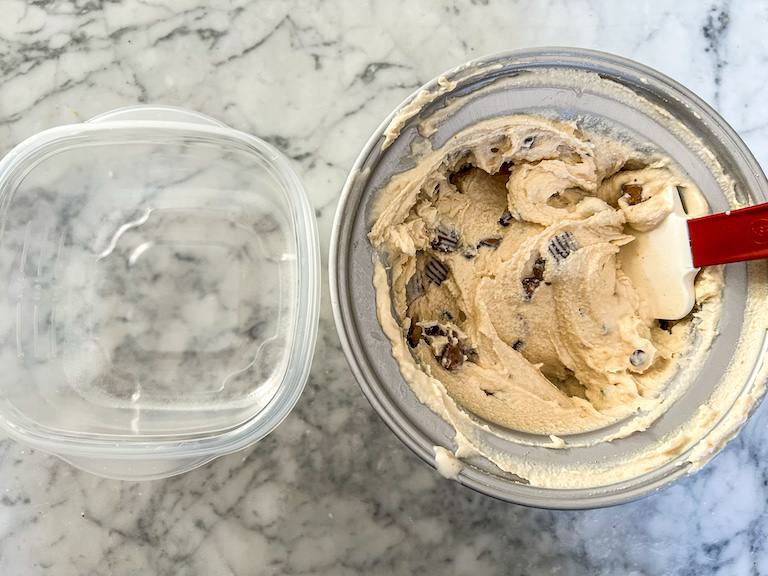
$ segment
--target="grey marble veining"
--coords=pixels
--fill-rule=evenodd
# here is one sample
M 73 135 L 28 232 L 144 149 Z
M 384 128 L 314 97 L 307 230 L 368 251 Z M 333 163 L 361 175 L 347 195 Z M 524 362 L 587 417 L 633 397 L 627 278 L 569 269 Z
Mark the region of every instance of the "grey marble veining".
M 0 575 L 56 575 L 435 574 L 723 574 L 768 574 L 768 408 L 763 405 L 737 439 L 703 471 L 654 496 L 614 508 L 581 512 L 551 512 L 503 504 L 445 480 L 405 448 L 373 412 L 348 371 L 332 322 L 325 278 L 318 345 L 310 380 L 296 409 L 276 431 L 255 446 L 178 477 L 158 482 L 128 483 L 100 479 L 9 440 L 0 441 Z M 372 131 L 405 96 L 440 72 L 487 53 L 530 46 L 572 45 L 609 51 L 638 60 L 675 78 L 713 105 L 740 134 L 764 167 L 768 167 L 768 37 L 768 4 L 757 0 L 737 2 L 496 1 L 492 0 L 421 2 L 270 1 L 36 1 L 9 0 L 0 4 L 0 154 L 35 132 L 56 125 L 81 121 L 108 110 L 138 103 L 164 103 L 194 109 L 268 140 L 291 158 L 316 207 L 325 267 L 334 209 L 347 172 Z

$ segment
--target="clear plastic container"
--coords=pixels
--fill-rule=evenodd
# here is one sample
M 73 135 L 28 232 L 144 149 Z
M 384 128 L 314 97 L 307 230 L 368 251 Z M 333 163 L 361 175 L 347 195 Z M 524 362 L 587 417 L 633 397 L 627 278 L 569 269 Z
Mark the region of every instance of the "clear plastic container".
M 298 179 L 282 155 L 265 142 L 196 113 L 170 107 L 136 107 L 113 111 L 85 123 L 46 130 L 18 145 L 0 164 L 0 277 L 7 281 L 0 297 L 0 425 L 13 437 L 99 475 L 128 479 L 148 479 L 174 475 L 255 442 L 273 430 L 295 405 L 308 377 L 316 337 L 319 302 L 319 248 L 314 213 Z

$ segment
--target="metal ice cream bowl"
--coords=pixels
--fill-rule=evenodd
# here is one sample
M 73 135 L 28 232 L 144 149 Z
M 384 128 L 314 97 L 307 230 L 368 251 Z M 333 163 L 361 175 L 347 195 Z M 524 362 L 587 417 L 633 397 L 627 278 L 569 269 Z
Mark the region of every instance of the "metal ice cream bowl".
M 330 251 L 330 287 L 335 320 L 347 360 L 366 397 L 393 432 L 420 457 L 435 467 L 437 447 L 455 450 L 455 429 L 419 401 L 402 376 L 377 318 L 373 273 L 373 248 L 367 237 L 373 223 L 372 208 L 377 193 L 393 176 L 414 166 L 411 145 L 420 137 L 418 124 L 433 118 L 434 133 L 426 134 L 434 150 L 463 129 L 485 119 L 516 114 L 532 114 L 571 119 L 585 112 L 627 127 L 667 153 L 702 191 L 714 213 L 732 208 L 712 167 L 714 161 L 733 182 L 738 202 L 747 206 L 768 201 L 768 182 L 755 159 L 738 136 L 714 110 L 681 85 L 655 71 L 631 61 L 603 53 L 571 49 L 546 49 L 505 53 L 470 62 L 440 76 L 409 97 L 379 127 L 360 154 L 345 185 L 337 211 Z M 573 446 L 562 450 L 548 447 L 549 439 L 507 431 L 502 435 L 493 434 L 492 425 L 484 434 L 486 444 L 536 465 L 566 472 L 573 465 L 617 466 L 631 454 L 641 453 L 674 434 L 716 398 L 723 410 L 687 449 L 630 478 L 614 483 L 569 489 L 536 487 L 517 475 L 505 472 L 482 456 L 468 457 L 456 479 L 461 484 L 499 499 L 532 506 L 566 509 L 599 507 L 626 502 L 658 491 L 706 464 L 738 432 L 762 398 L 765 387 L 766 328 L 749 321 L 744 312 L 763 294 L 764 263 L 726 265 L 723 311 L 712 346 L 696 370 L 694 383 L 647 429 L 610 442 L 599 442 L 623 423 L 565 439 Z M 641 110 L 602 91 L 598 83 L 576 87 L 555 81 L 538 82 L 516 81 L 530 73 L 549 69 L 587 71 L 621 85 L 649 103 Z M 675 132 L 674 125 L 684 125 L 704 146 L 696 151 Z M 722 384 L 727 373 L 738 382 L 726 392 Z M 404 120 L 392 142 L 392 118 Z M 447 107 L 461 98 L 465 104 Z

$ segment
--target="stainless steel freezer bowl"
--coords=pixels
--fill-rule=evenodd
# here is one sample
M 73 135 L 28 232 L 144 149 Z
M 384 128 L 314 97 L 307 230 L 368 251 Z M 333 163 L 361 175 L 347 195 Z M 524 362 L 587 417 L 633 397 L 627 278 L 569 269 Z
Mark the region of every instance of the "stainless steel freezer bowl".
M 518 113 L 555 114 L 569 119 L 585 111 L 628 126 L 669 153 L 704 192 L 714 213 L 731 208 L 705 161 L 680 141 L 662 122 L 599 93 L 593 86 L 582 89 L 497 82 L 526 72 L 553 68 L 591 71 L 631 89 L 655 105 L 669 111 L 709 147 L 727 174 L 736 182 L 736 192 L 745 205 L 767 201 L 768 182 L 753 156 L 736 134 L 715 111 L 687 89 L 649 68 L 613 55 L 574 49 L 544 49 L 504 53 L 471 62 L 439 77 L 458 83 L 454 90 L 438 96 L 406 122 L 398 138 L 383 151 L 384 132 L 393 117 L 421 91 L 408 98 L 379 127 L 360 154 L 345 185 L 337 211 L 330 248 L 330 288 L 335 321 L 348 362 L 365 395 L 393 432 L 426 462 L 435 467 L 434 445 L 453 449 L 453 427 L 418 401 L 403 378 L 376 316 L 371 243 L 366 238 L 372 223 L 369 213 L 375 194 L 393 174 L 411 168 L 410 144 L 419 137 L 415 123 L 445 107 L 448 99 L 473 94 L 471 103 L 452 112 L 429 138 L 434 149 L 465 127 L 487 118 Z M 497 447 L 553 463 L 596 461 L 641 448 L 645 438 L 659 438 L 687 420 L 712 392 L 732 355 L 740 332 L 746 299 L 747 267 L 743 263 L 727 266 L 725 304 L 718 335 L 694 385 L 645 432 L 593 447 L 556 450 L 539 446 L 530 447 L 490 437 Z M 591 508 L 612 505 L 642 497 L 667 486 L 688 473 L 687 453 L 645 474 L 617 484 L 581 489 L 555 489 L 534 487 L 483 458 L 471 458 L 456 480 L 464 485 L 499 499 L 526 505 L 560 509 Z M 743 393 L 758 385 L 755 369 L 744 385 Z M 421 90 L 437 91 L 438 77 Z M 758 362 L 765 353 L 766 341 L 755 354 Z M 583 435 L 603 435 L 605 429 Z M 536 442 L 528 434 L 524 440 Z

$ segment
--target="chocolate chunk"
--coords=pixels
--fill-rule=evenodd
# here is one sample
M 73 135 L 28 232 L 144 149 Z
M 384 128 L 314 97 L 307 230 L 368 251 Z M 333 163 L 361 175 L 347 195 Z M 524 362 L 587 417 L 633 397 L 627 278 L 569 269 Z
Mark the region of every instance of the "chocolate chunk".
M 667 331 L 671 333 L 673 327 L 678 323 L 679 323 L 679 320 L 668 320 L 660 319 L 659 321 L 658 319 L 659 326 L 661 329 Z
M 643 189 L 641 185 L 635 184 L 626 184 L 622 186 L 622 191 L 627 198 L 627 205 L 636 205 L 644 201 L 642 194 Z
M 497 222 L 503 227 L 508 227 L 513 219 L 511 212 L 507 211 L 505 211 Z
M 412 320 L 407 337 L 408 342 L 411 347 L 414 348 L 417 346 L 422 336 L 422 327 Z
M 431 243 L 431 247 L 438 252 L 448 253 L 455 252 L 460 240 L 460 235 L 454 230 L 441 224 L 435 231 L 436 237 Z
M 541 282 L 541 280 L 533 277 L 532 277 L 522 279 L 522 284 L 524 295 L 524 300 L 529 301 L 531 300 L 534 292 L 537 289 Z
M 524 347 L 524 343 L 523 341 L 518 339 L 513 343 L 512 347 L 514 350 L 519 351 Z
M 461 367 L 464 361 L 465 357 L 464 351 L 462 346 L 455 331 L 453 331 L 450 336 L 445 346 L 443 348 L 439 360 L 442 367 L 449 371 L 455 372 Z
M 564 260 L 573 252 L 579 249 L 580 246 L 571 232 L 567 231 L 552 238 L 549 243 L 548 248 L 549 253 L 556 262 L 560 262 Z
M 495 237 L 491 237 L 489 238 L 481 239 L 477 247 L 479 249 L 484 246 L 492 248 L 494 250 L 498 248 L 501 242 L 501 238 Z
M 514 163 L 510 162 L 506 162 L 502 164 L 501 165 L 497 172 L 498 175 L 505 176 L 509 176 L 511 173 L 511 169 Z
M 438 324 L 433 324 L 423 328 L 423 334 L 426 336 L 432 337 L 446 334 L 440 327 Z
M 521 147 L 523 149 L 529 149 L 534 145 L 535 141 L 535 136 L 530 135 L 532 136 L 527 136 L 523 141 Z
M 523 294 L 523 301 L 531 301 L 534 292 L 540 285 L 544 279 L 544 273 L 546 266 L 546 260 L 541 257 L 537 257 L 533 264 L 531 276 L 522 279 Z
M 438 286 L 440 286 L 447 277 L 450 271 L 448 265 L 435 259 L 431 259 L 427 265 L 425 271 L 428 281 Z
M 406 297 L 409 304 L 425 295 L 422 274 L 417 270 L 414 275 L 411 277 L 406 285 Z
M 638 367 L 643 366 L 646 362 L 647 356 L 645 351 L 638 349 L 633 352 L 630 357 L 630 363 L 634 366 Z

